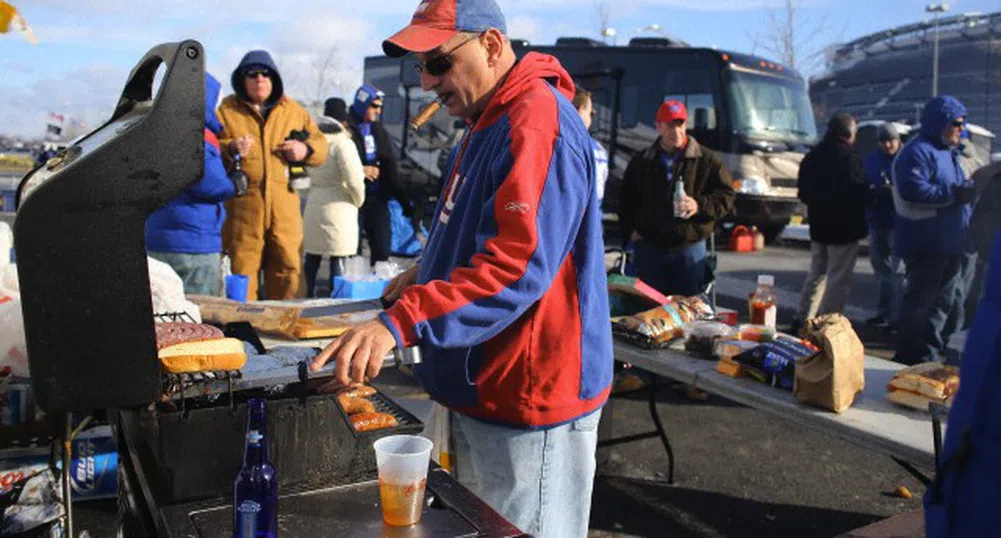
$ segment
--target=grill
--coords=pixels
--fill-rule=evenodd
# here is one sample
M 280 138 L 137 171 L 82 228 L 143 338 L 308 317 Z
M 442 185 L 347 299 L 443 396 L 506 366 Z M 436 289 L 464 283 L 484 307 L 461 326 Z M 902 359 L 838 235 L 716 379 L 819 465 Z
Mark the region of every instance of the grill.
M 183 410 L 174 402 L 157 404 L 138 412 L 136 438 L 143 467 L 148 470 L 154 493 L 161 503 L 172 503 L 210 497 L 223 497 L 231 492 L 233 480 L 242 463 L 247 401 L 254 397 L 267 398 L 268 428 L 272 461 L 278 474 L 280 491 L 287 492 L 370 479 L 376 475 L 376 465 L 372 443 L 382 436 L 403 433 L 416 434 L 424 428 L 421 422 L 380 393 L 369 397 L 378 411 L 391 414 L 397 418 L 399 426 L 368 432 L 355 432 L 332 394 L 313 394 L 308 385 L 296 384 L 280 395 L 272 395 L 260 390 L 235 391 L 232 401 L 227 398 L 191 400 Z

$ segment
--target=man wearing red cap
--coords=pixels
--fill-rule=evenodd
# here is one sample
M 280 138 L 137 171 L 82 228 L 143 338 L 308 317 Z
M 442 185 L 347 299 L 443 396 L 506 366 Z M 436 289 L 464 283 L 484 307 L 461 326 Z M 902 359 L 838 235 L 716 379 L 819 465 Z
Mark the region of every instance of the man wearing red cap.
M 730 175 L 718 157 L 686 133 L 688 115 L 685 105 L 679 101 L 669 100 L 661 105 L 656 116 L 656 127 L 659 137 L 650 147 L 634 156 L 625 172 L 620 196 L 619 219 L 624 242 L 634 246 L 637 277 L 667 295 L 697 295 L 707 286 L 705 239 L 714 232 L 716 221 L 728 215 L 733 205 L 735 195 Z
M 536 537 L 586 537 L 595 464 L 598 418 L 610 391 L 613 361 L 594 158 L 590 138 L 571 101 L 575 84 L 554 57 L 531 52 L 518 61 L 505 34 L 505 20 L 494 0 L 428 0 L 419 5 L 410 25 L 382 44 L 388 56 L 416 53 L 423 90 L 435 92 L 450 114 L 465 119 L 470 127 L 450 156 L 426 249 L 418 267 L 401 275 L 388 286 L 384 299 L 396 302 L 377 319 L 347 332 L 313 360 L 314 369 L 334 357 L 341 383 L 376 375 L 385 356 L 393 347 L 420 346 L 423 360 L 416 370 L 431 397 L 450 409 L 457 479 L 522 530 Z

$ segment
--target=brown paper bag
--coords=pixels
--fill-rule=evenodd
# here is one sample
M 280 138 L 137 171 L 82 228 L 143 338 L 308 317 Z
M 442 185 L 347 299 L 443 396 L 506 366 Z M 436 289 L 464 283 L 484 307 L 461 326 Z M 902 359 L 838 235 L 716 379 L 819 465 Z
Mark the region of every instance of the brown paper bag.
M 864 390 L 864 348 L 848 319 L 836 313 L 819 316 L 808 321 L 802 332 L 808 339 L 820 348 L 820 352 L 796 363 L 793 393 L 800 401 L 840 413 L 851 406 L 857 394 Z

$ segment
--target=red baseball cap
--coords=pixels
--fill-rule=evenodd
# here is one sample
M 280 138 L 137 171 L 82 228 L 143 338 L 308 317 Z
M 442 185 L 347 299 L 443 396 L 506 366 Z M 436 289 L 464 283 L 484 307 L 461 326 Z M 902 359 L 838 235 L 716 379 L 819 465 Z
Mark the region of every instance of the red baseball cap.
M 506 34 L 506 20 L 494 0 L 423 0 L 416 9 L 410 24 L 383 42 L 383 49 L 386 55 L 392 57 L 400 57 L 412 52 L 421 53 L 427 52 L 439 47 L 458 32 L 480 33 L 493 28 L 497 29 Z
M 658 110 L 656 116 L 656 121 L 659 122 L 669 123 L 679 119 L 687 122 L 688 118 L 687 110 L 683 102 L 675 100 L 668 100 L 661 105 Z

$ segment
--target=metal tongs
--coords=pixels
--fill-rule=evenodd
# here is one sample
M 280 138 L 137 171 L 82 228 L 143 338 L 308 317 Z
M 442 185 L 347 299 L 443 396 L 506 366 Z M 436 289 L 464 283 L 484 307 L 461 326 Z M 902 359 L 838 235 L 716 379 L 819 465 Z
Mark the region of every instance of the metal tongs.
M 386 359 L 392 358 L 397 368 L 409 375 L 414 375 L 413 366 L 422 363 L 421 353 L 418 346 L 410 346 L 402 349 L 398 348 L 394 348 L 391 353 Z M 335 373 L 335 362 L 331 361 L 315 372 L 310 370 L 308 361 L 299 362 L 298 370 L 299 380 L 303 382 L 323 378 L 332 377 Z

